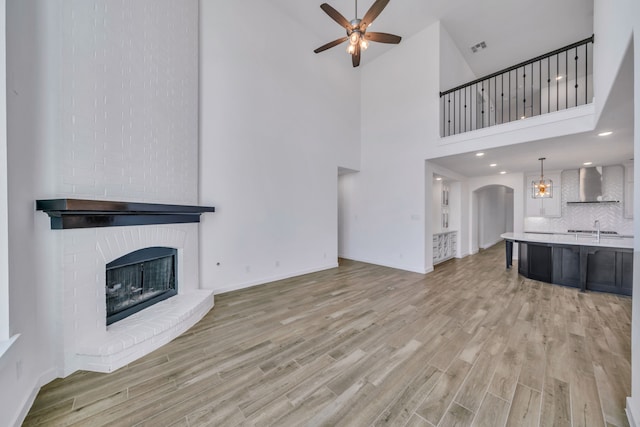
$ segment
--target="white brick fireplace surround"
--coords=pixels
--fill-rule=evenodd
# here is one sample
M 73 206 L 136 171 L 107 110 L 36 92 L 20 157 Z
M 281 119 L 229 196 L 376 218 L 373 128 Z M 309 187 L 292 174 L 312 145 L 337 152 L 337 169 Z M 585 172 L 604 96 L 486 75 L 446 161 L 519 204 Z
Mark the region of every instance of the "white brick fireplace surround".
M 62 376 L 66 376 L 79 369 L 101 372 L 111 372 L 153 351 L 184 332 L 200 320 L 213 306 L 213 291 L 199 289 L 198 264 L 198 223 L 188 224 L 177 224 L 59 230 L 48 230 L 53 234 L 62 259 L 56 265 L 62 266 L 55 275 L 60 280 L 60 341 L 60 354 L 62 361 Z M 106 327 L 106 303 L 105 298 L 106 264 L 130 252 L 151 246 L 164 246 L 178 249 L 177 288 L 178 295 L 156 304 L 114 324 Z

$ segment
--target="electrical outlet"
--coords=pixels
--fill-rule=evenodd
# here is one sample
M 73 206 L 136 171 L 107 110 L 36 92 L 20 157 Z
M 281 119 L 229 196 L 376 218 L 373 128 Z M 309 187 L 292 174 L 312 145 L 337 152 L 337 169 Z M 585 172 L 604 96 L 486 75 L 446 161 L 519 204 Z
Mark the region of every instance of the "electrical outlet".
M 249 272 L 250 274 L 251 268 L 248 264 L 245 268 L 245 270 L 248 274 Z
M 275 267 L 279 267 L 280 266 L 280 262 L 279 261 L 275 261 Z

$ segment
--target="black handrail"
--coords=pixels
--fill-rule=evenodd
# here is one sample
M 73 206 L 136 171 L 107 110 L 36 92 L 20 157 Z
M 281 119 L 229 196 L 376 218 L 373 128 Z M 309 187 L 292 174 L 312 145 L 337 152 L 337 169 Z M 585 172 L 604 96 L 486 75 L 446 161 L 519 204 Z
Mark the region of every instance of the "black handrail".
M 594 43 L 594 35 L 588 38 L 525 61 L 475 80 L 440 93 L 441 102 L 441 136 L 448 136 L 574 107 L 590 103 L 589 95 L 592 91 L 593 80 L 588 77 L 592 68 L 593 54 L 589 55 L 590 44 Z M 570 94 L 569 85 L 573 86 Z
M 564 52 L 590 42 L 594 44 L 594 34 L 590 37 L 555 50 L 537 57 L 506 68 L 503 70 L 496 72 L 475 80 L 453 88 L 440 93 L 440 97 L 456 91 L 473 85 L 492 78 L 509 72 L 533 63 Z

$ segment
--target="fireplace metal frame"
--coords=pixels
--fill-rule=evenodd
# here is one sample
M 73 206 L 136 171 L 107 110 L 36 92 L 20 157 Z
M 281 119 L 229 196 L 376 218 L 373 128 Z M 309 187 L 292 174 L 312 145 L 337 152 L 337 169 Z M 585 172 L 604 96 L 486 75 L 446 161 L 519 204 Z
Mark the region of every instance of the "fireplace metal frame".
M 152 260 L 166 257 L 173 256 L 174 289 L 169 289 L 162 293 L 140 303 L 107 316 L 106 321 L 107 326 L 112 324 L 159 302 L 176 295 L 178 290 L 178 252 L 176 248 L 162 247 L 148 247 L 132 252 L 114 260 L 106 264 L 106 270 L 117 268 Z M 105 295 L 105 303 L 106 301 L 106 293 Z

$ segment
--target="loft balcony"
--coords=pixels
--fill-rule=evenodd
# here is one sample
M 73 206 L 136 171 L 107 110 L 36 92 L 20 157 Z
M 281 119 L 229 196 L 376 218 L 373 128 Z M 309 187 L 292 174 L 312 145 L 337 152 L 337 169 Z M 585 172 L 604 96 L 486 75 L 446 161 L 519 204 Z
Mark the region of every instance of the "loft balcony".
M 593 45 L 594 39 L 593 35 L 588 38 L 451 89 L 440 93 L 441 124 L 440 129 L 440 137 L 447 137 L 511 122 L 592 103 L 593 95 Z

